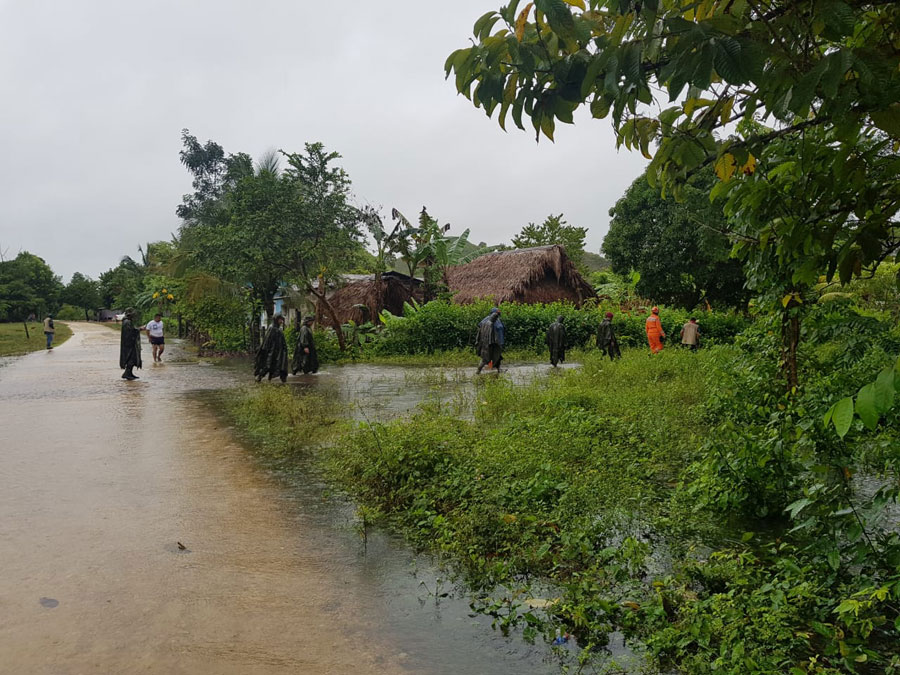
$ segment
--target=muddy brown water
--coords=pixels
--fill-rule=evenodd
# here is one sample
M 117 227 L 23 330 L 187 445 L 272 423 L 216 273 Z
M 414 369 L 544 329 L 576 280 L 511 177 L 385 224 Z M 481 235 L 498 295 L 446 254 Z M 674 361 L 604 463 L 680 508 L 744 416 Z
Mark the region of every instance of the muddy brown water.
M 374 532 L 364 549 L 345 506 L 323 498 L 324 488 L 315 476 L 301 471 L 288 481 L 262 467 L 207 404 L 208 393 L 238 384 L 238 370 L 197 362 L 172 345 L 163 364 L 147 362 L 138 382 L 122 382 L 117 364 L 119 336 L 107 327 L 74 323 L 74 337 L 56 349 L 0 362 L 0 673 L 558 673 L 542 646 L 533 647 L 491 631 L 486 619 L 471 615 L 464 596 L 435 601 L 432 592 L 441 587 L 440 572 L 388 534 Z M 366 402 L 381 385 L 385 396 L 401 377 L 409 390 L 385 409 L 403 412 L 436 383 L 411 381 L 398 370 L 373 371 L 327 368 L 318 378 L 297 378 L 302 386 L 317 387 Z

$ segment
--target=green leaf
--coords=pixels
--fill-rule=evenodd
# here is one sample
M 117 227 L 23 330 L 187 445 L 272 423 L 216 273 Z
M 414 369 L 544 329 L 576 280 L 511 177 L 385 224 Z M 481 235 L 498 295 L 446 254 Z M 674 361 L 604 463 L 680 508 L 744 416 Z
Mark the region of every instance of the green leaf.
M 866 427 L 873 431 L 876 429 L 880 415 L 876 403 L 876 390 L 875 385 L 870 383 L 860 389 L 856 399 L 855 410 Z
M 840 553 L 836 550 L 831 550 L 826 554 L 826 558 L 829 565 L 834 571 L 838 570 L 840 566 Z
M 890 368 L 885 368 L 878 376 L 874 385 L 874 405 L 879 414 L 883 414 L 889 411 L 893 407 L 896 388 L 894 370 Z
M 797 500 L 784 509 L 790 516 L 793 520 L 804 508 L 813 503 L 813 500 L 806 498 L 802 498 Z
M 887 108 L 877 111 L 873 111 L 870 115 L 874 124 L 880 129 L 894 138 L 900 138 L 900 103 L 894 103 Z
M 848 397 L 836 402 L 834 410 L 832 420 L 836 431 L 839 437 L 843 439 L 849 431 L 854 415 L 854 402 L 852 397 Z
M 564 38 L 575 37 L 575 29 L 574 20 L 567 4 L 561 0 L 536 0 L 535 4 L 536 8 L 545 14 L 550 25 L 554 32 Z

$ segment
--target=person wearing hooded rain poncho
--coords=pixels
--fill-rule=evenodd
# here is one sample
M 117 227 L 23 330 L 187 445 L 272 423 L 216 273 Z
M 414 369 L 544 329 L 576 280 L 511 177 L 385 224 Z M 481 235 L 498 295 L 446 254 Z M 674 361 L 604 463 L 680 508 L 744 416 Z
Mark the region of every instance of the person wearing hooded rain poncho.
M 493 308 L 490 314 L 479 323 L 475 345 L 475 352 L 482 358 L 477 370 L 479 374 L 485 366 L 495 368 L 499 374 L 502 357 L 502 351 L 505 335 L 504 327 L 500 319 L 500 312 L 499 308 Z
M 275 375 L 280 378 L 282 382 L 286 382 L 288 371 L 288 351 L 284 331 L 285 318 L 279 314 L 274 317 L 273 323 L 266 332 L 263 342 L 256 355 L 254 375 L 257 381 L 261 381 L 267 374 L 270 381 Z
M 566 340 L 566 330 L 564 324 L 564 316 L 558 316 L 556 321 L 550 325 L 547 333 L 546 340 L 550 353 L 550 360 L 553 367 L 557 367 L 559 362 L 565 362 Z
M 296 375 L 300 370 L 305 374 L 316 373 L 319 367 L 313 334 L 311 329 L 311 325 L 314 320 L 314 316 L 305 316 L 299 329 L 296 342 L 292 364 L 292 374 Z
M 136 317 L 134 308 L 127 308 L 125 312 L 121 327 L 119 366 L 125 371 L 122 375 L 122 379 L 131 380 L 139 379 L 133 372 L 134 368 L 142 369 L 140 337 L 140 329 L 135 325 Z
M 613 313 L 607 312 L 604 319 L 600 324 L 598 328 L 596 342 L 597 340 L 597 346 L 602 353 L 608 355 L 612 361 L 622 356 L 612 323 Z

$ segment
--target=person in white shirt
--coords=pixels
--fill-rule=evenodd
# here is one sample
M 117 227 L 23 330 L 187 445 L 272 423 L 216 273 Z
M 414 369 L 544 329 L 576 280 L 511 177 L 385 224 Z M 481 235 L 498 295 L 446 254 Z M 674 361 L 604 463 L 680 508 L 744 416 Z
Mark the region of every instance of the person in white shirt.
M 154 317 L 154 320 L 147 323 L 145 327 L 148 334 L 150 343 L 152 347 L 152 351 L 154 362 L 161 362 L 161 358 L 165 348 L 164 337 L 164 327 L 161 314 L 157 313 Z

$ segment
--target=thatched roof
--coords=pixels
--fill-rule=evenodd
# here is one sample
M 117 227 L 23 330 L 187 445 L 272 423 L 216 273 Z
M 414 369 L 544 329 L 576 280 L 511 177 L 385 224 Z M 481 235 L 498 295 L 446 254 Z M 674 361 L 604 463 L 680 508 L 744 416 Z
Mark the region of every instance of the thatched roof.
M 378 312 L 383 308 L 398 316 L 403 313 L 403 304 L 413 298 L 421 302 L 421 281 L 399 273 L 387 273 L 383 275 L 380 289 L 373 277 L 348 284 L 328 296 L 328 301 L 342 324 L 351 320 L 358 324 L 374 321 Z M 332 326 L 333 322 L 320 301 L 317 307 L 317 320 L 321 325 Z M 361 306 L 367 307 L 368 311 L 361 310 Z
M 492 252 L 479 257 L 467 264 L 451 268 L 448 272 L 448 282 L 456 303 L 465 304 L 481 299 L 491 299 L 495 302 L 541 303 L 565 300 L 578 304 L 589 298 L 596 297 L 593 289 L 581 275 L 566 254 L 562 246 L 552 245 L 532 248 Z

